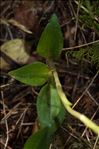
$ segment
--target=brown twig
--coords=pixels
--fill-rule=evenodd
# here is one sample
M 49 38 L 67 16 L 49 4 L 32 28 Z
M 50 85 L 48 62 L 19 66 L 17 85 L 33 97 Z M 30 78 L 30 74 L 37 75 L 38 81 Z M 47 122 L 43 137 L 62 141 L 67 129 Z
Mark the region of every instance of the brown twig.
M 97 41 L 92 41 L 92 42 L 80 45 L 72 47 L 64 48 L 63 47 L 62 51 L 67 51 L 76 49 L 84 47 L 97 43 L 99 43 L 99 40 L 95 40 Z

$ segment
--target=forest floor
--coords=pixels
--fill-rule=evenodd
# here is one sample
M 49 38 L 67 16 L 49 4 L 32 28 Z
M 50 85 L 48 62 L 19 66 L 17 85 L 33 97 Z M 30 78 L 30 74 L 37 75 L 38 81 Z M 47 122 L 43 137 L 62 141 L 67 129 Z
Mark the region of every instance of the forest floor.
M 18 43 L 10 49 L 0 51 L 1 55 L 0 57 L 1 63 L 0 69 L 1 71 L 0 77 L 1 87 L 0 85 L 1 92 L 0 99 L 1 119 L 1 123 L 0 127 L 1 131 L 0 138 L 1 136 L 0 143 L 1 149 L 22 149 L 26 140 L 37 128 L 36 98 L 39 91 L 41 87 L 34 87 L 28 86 L 17 81 L 9 76 L 8 73 L 9 71 L 38 60 L 44 61 L 44 59 L 38 56 L 36 52 L 37 43 L 44 28 L 48 22 L 50 17 L 54 12 L 58 17 L 60 23 L 64 38 L 64 47 L 61 56 L 59 60 L 55 62 L 61 83 L 64 91 L 69 100 L 73 103 L 73 108 L 82 113 L 86 115 L 91 119 L 99 126 L 99 74 L 98 72 L 99 68 L 96 63 L 95 63 L 86 57 L 81 57 L 81 55 L 72 56 L 72 51 L 78 51 L 82 48 L 83 49 L 91 48 L 95 46 L 99 41 L 99 11 L 93 15 L 92 19 L 90 15 L 91 11 L 97 11 L 97 8 L 99 8 L 99 0 L 91 2 L 88 0 L 85 6 L 84 2 L 68 0 L 6 0 L 4 1 L 2 0 L 0 6 L 0 36 L 0 45 L 1 47 L 10 40 L 19 39 L 23 39 L 25 44 L 21 53 Z M 67 113 L 66 112 L 66 117 L 64 122 L 56 133 L 53 141 L 51 149 L 99 149 L 99 137 L 90 130 L 85 127 L 81 122 Z M 17 49 L 13 55 L 13 48 Z M 99 52 L 99 43 L 98 45 L 98 54 Z M 8 48 L 6 45 L 6 49 Z

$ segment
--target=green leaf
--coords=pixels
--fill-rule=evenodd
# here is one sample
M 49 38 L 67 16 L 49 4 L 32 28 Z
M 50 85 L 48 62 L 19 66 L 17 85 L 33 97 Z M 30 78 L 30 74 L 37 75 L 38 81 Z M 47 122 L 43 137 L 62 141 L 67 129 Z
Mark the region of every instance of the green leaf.
M 50 116 L 50 89 L 48 84 L 43 87 L 41 89 L 38 96 L 37 101 L 37 110 L 39 121 L 41 125 L 41 127 L 51 127 L 53 123 L 53 121 L 51 117 Z
M 45 127 L 49 127 L 49 133 L 51 133 L 55 132 L 61 123 L 63 122 L 65 113 L 63 105 L 62 105 L 56 89 L 51 85 L 48 84 L 44 86 L 39 93 L 37 101 L 37 109 L 38 117 L 40 124 L 40 125 L 42 128 Z
M 26 84 L 29 85 L 35 85 L 33 86 L 43 85 L 48 79 L 51 74 L 51 72 L 46 64 L 39 62 L 34 62 L 34 63 L 24 66 L 16 70 L 9 72 L 9 76 L 10 75 L 16 79 L 16 80 L 21 81 L 21 82 Z
M 60 98 L 55 87 L 52 85 L 50 85 L 50 106 L 51 104 L 50 109 L 50 114 L 52 118 L 58 117 L 56 116 L 59 114 L 61 106 L 61 103 Z
M 54 118 L 54 121 L 56 129 L 58 128 L 63 121 L 65 116 L 65 109 L 62 103 L 61 102 L 61 101 L 56 88 L 54 85 L 50 84 L 50 106 L 51 104 L 50 109 L 50 114 L 52 118 L 53 120 Z
M 53 59 L 57 59 L 59 56 L 61 52 L 61 50 L 63 47 L 63 38 L 60 26 L 58 22 L 57 16 L 55 14 L 53 15 L 52 16 L 49 22 L 45 28 L 42 34 L 37 47 L 37 51 L 40 56 L 47 58 Z
M 24 146 L 24 149 L 42 149 L 40 148 L 45 149 L 49 149 L 50 141 L 50 136 L 48 134 L 48 128 L 44 128 L 40 130 L 36 133 L 31 135 L 26 142 Z

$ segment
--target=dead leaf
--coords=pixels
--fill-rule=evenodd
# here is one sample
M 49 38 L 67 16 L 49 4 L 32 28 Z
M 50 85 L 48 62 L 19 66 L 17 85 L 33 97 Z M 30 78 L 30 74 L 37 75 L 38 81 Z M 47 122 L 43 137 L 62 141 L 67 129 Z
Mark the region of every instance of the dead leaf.
M 29 55 L 25 48 L 25 41 L 21 39 L 13 39 L 15 40 L 11 40 L 6 42 L 2 45 L 0 50 L 14 61 L 19 64 L 25 64 L 29 58 Z M 2 61 L 2 66 L 0 67 L 5 67 L 5 63 L 3 59 Z
M 21 30 L 27 33 L 32 34 L 32 32 L 26 28 L 26 27 L 15 20 L 13 19 L 8 20 L 9 23 L 17 27 Z
M 0 58 L 0 68 L 1 70 L 6 69 L 4 70 L 9 70 L 10 68 L 9 64 L 1 57 Z

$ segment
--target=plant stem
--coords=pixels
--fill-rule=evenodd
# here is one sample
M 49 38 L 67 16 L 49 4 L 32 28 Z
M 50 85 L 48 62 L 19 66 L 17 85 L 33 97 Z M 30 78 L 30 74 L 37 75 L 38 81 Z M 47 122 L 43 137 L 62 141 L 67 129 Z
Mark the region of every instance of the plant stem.
M 58 76 L 57 72 L 56 72 L 54 69 L 53 74 L 55 80 L 56 86 L 59 96 L 60 96 L 63 103 L 64 104 L 69 106 L 73 105 L 72 104 L 67 98 L 64 93 L 60 82 Z
M 82 122 L 85 124 L 83 125 L 85 125 L 92 130 L 94 131 L 92 132 L 96 132 L 94 133 L 99 134 L 99 126 L 97 125 L 84 115 L 78 112 L 73 109 L 72 109 L 71 105 L 72 105 L 65 95 L 62 88 L 58 75 L 55 69 L 53 67 L 53 74 L 55 81 L 57 90 L 61 100 L 64 106 L 69 113 L 78 119 Z

